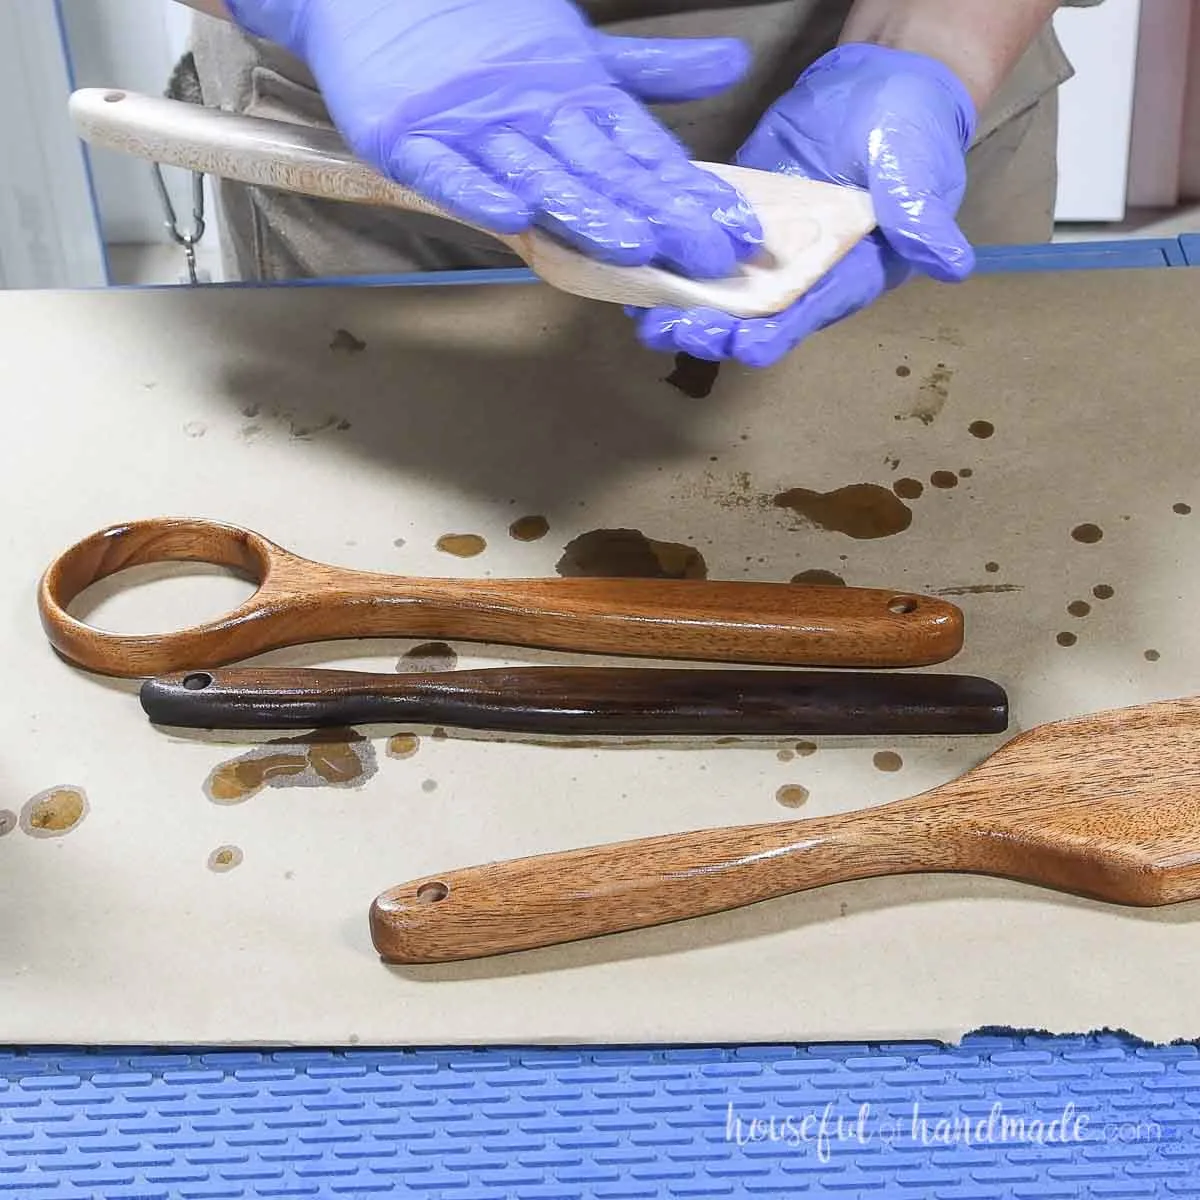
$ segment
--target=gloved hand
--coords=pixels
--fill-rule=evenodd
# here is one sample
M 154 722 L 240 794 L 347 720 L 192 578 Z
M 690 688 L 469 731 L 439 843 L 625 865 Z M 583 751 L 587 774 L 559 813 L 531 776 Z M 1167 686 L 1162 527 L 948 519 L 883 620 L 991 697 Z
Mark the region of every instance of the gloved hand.
M 416 190 L 450 212 L 493 232 L 517 234 L 535 223 L 594 257 L 627 266 L 655 261 L 697 278 L 728 275 L 761 244 L 761 229 L 749 206 L 732 187 L 689 163 L 685 150 L 638 102 L 679 102 L 715 94 L 735 83 L 749 65 L 747 48 L 735 39 L 672 40 L 610 37 L 596 32 L 569 0 L 226 0 L 235 21 L 247 32 L 278 43 L 308 63 L 336 125 L 355 153 L 395 180 Z
M 855 312 L 918 273 L 949 282 L 962 280 L 974 269 L 974 251 L 954 220 L 966 187 L 965 155 L 974 133 L 975 107 L 962 82 L 944 64 L 922 55 L 866 44 L 847 44 L 820 58 L 768 112 L 736 157 L 740 165 L 869 189 L 879 225 L 788 310 L 767 319 L 739 319 L 711 309 L 628 310 L 637 320 L 640 339 L 654 350 L 685 352 L 708 361 L 735 358 L 751 366 L 770 366 L 811 334 Z

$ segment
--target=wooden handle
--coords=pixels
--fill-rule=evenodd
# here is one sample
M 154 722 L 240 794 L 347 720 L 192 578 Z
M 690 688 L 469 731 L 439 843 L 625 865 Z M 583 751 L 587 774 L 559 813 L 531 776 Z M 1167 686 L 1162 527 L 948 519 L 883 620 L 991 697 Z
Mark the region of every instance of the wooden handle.
M 941 838 L 897 812 L 899 804 L 837 817 L 693 832 L 538 856 L 447 872 L 403 884 L 378 896 L 370 910 L 373 943 L 384 960 L 403 963 L 446 962 L 537 948 L 703 916 L 832 883 L 891 874 L 952 868 L 957 861 L 953 840 Z
M 566 292 L 597 300 L 647 307 L 713 307 L 740 317 L 761 317 L 779 313 L 805 292 L 876 225 L 873 203 L 866 191 L 802 178 L 715 163 L 696 164 L 731 183 L 755 209 L 764 231 L 763 251 L 726 280 L 693 280 L 653 266 L 621 267 L 598 262 L 536 228 L 511 237 L 482 230 L 509 247 L 546 282 Z M 337 132 L 256 118 L 114 89 L 83 89 L 71 95 L 70 112 L 79 135 L 89 143 L 156 162 L 252 184 L 327 199 L 377 205 L 433 215 L 479 229 L 407 188 L 397 185 L 351 154 Z
M 379 637 L 439 638 L 646 657 L 801 666 L 885 668 L 941 663 L 958 652 L 963 642 L 962 612 L 944 600 L 889 591 L 786 584 L 684 580 L 567 578 L 516 580 L 415 579 L 341 569 L 298 557 L 253 532 L 209 521 L 162 518 L 109 527 L 68 548 L 45 572 L 37 594 L 42 625 L 53 646 L 71 662 L 102 673 L 136 677 L 221 666 L 276 648 L 338 638 Z M 224 564 L 260 582 L 258 590 L 243 605 L 214 621 L 177 632 L 123 636 L 98 629 L 72 617 L 66 608 L 89 584 L 128 567 L 170 560 L 204 561 Z
M 1008 728 L 1007 696 L 997 684 L 981 678 L 942 675 L 585 667 L 581 668 L 507 668 L 399 675 L 303 668 L 242 668 L 180 673 L 147 681 L 139 692 L 143 709 L 154 723 L 184 727 L 235 729 L 288 729 L 398 722 L 520 733 L 620 736 L 653 735 L 833 735 L 994 733 Z

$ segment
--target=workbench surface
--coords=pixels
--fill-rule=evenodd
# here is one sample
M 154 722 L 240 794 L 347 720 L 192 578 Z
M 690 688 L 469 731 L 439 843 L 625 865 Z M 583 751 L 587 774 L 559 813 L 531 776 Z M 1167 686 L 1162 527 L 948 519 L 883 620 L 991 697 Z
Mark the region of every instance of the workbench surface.
M 1200 278 L 1188 270 L 984 277 L 957 288 L 916 285 L 825 334 L 768 374 L 725 366 L 707 398 L 688 397 L 664 379 L 672 364 L 637 348 L 622 314 L 532 287 L 0 295 L 0 350 L 9 391 L 0 605 L 13 686 L 5 690 L 0 808 L 27 817 L 0 840 L 0 959 L 16 967 L 0 981 L 0 1041 L 54 1043 L 464 1044 L 946 1038 L 989 1024 L 1072 1032 L 1117 1026 L 1154 1040 L 1193 1036 L 1199 907 L 1132 912 L 991 879 L 915 877 L 844 885 L 697 922 L 505 958 L 445 967 L 385 968 L 372 953 L 365 916 L 374 894 L 403 880 L 474 862 L 690 828 L 830 813 L 911 794 L 965 771 L 1003 738 L 818 740 L 815 754 L 775 740 L 729 746 L 571 747 L 421 731 L 415 755 L 373 728 L 351 787 L 265 787 L 236 804 L 212 801 L 212 774 L 255 743 L 151 728 L 128 685 L 86 676 L 54 657 L 38 628 L 33 587 L 48 562 L 74 540 L 109 523 L 152 515 L 207 516 L 247 526 L 311 559 L 414 575 L 552 575 L 568 543 L 591 530 L 631 529 L 699 552 L 711 578 L 783 579 L 818 569 L 855 583 L 943 593 L 965 609 L 969 643 L 949 669 L 992 676 L 1011 691 L 1015 729 L 1077 713 L 1193 692 L 1200 644 L 1189 629 L 1196 582 L 1197 306 Z M 99 589 L 80 613 L 118 628 L 173 625 L 220 611 L 249 589 L 220 575 L 202 574 Z M 902 478 L 922 484 L 903 533 L 858 539 L 805 524 L 772 503 L 787 488 L 895 487 Z M 394 667 L 411 642 L 277 651 L 269 662 Z M 30 799 L 66 787 L 86 792 L 87 814 L 59 837 L 31 817 Z M 583 659 L 456 644 L 461 665 Z M 488 549 L 464 560 L 434 548 L 443 534 L 480 534 Z M 509 523 L 536 514 L 550 526 L 540 541 L 514 540 Z

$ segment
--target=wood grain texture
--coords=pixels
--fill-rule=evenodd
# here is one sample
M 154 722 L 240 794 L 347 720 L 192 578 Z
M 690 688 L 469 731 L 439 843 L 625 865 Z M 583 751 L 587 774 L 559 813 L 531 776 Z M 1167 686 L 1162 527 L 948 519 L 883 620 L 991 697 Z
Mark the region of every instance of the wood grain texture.
M 481 580 L 409 578 L 334 567 L 297 557 L 254 532 L 205 520 L 157 518 L 113 526 L 91 535 L 64 552 L 44 573 L 37 596 L 42 626 L 53 646 L 70 661 L 97 672 L 133 678 L 221 666 L 274 648 L 340 638 L 396 636 L 446 639 L 661 658 L 808 666 L 887 667 L 927 665 L 944 661 L 960 651 L 963 638 L 962 613 L 940 599 L 886 591 L 787 584 L 687 580 L 560 578 L 551 579 Z M 213 562 L 241 572 L 260 585 L 244 604 L 212 622 L 165 634 L 123 635 L 102 630 L 73 618 L 66 609 L 87 585 L 123 569 L 168 560 Z
M 383 959 L 400 962 L 450 961 L 545 946 L 711 914 L 832 883 L 886 875 L 937 872 L 983 873 L 1129 905 L 1156 906 L 1200 898 L 1200 698 L 1137 706 L 1049 724 L 1019 735 L 962 778 L 909 799 L 833 817 L 678 834 L 452 871 L 401 885 L 378 897 L 370 911 L 372 938 Z
M 639 306 L 712 307 L 744 318 L 777 314 L 803 294 L 876 225 L 873 204 L 865 191 L 797 177 L 714 163 L 700 165 L 734 185 L 754 208 L 764 231 L 763 251 L 734 275 L 720 280 L 693 280 L 653 266 L 621 267 L 595 261 L 537 229 L 510 236 L 482 230 L 517 253 L 542 279 L 558 289 L 592 299 Z M 309 128 L 112 89 L 83 89 L 71 96 L 70 109 L 78 133 L 91 144 L 207 174 L 328 199 L 378 205 L 425 213 L 470 225 L 411 190 L 395 184 L 352 155 L 336 132 Z
M 146 681 L 139 693 L 144 710 L 154 723 L 198 728 L 291 729 L 396 722 L 511 732 L 616 736 L 647 735 L 830 735 L 994 733 L 1007 728 L 1008 710 L 1006 692 L 991 681 L 970 676 L 649 668 L 525 668 L 517 667 L 400 675 L 324 669 L 234 668 L 179 673 Z

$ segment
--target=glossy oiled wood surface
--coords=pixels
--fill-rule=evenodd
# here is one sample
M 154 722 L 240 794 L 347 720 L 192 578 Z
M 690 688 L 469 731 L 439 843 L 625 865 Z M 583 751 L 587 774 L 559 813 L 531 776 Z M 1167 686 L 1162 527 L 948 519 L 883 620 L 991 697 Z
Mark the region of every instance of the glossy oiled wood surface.
M 247 530 L 206 520 L 157 518 L 113 526 L 91 535 L 64 552 L 45 572 L 37 594 L 42 625 L 53 646 L 70 661 L 99 673 L 135 677 L 225 665 L 274 648 L 331 639 L 382 636 L 441 638 L 635 656 L 784 665 L 881 668 L 927 665 L 944 661 L 960 651 L 963 639 L 962 612 L 944 600 L 889 591 L 790 584 L 688 580 L 566 578 L 501 580 L 423 579 L 356 571 L 306 560 Z M 164 634 L 124 635 L 101 630 L 72 617 L 66 608 L 89 584 L 129 567 L 170 560 L 212 562 L 242 572 L 260 585 L 243 605 L 214 622 Z
M 200 728 L 279 729 L 403 722 L 499 731 L 553 734 L 638 735 L 962 734 L 999 732 L 1008 726 L 1007 696 L 999 685 L 977 677 L 934 674 L 646 668 L 503 668 L 398 675 L 324 669 L 242 667 L 180 673 L 146 681 L 140 693 L 143 709 L 155 723 Z
M 692 832 L 450 871 L 396 887 L 377 898 L 369 914 L 375 946 L 385 959 L 400 962 L 448 961 L 532 948 L 702 916 L 823 885 L 884 875 L 930 872 L 985 873 L 1128 905 L 1153 906 L 1200 898 L 1200 698 L 1132 707 L 1046 725 L 1017 736 L 962 778 L 912 798 L 842 815 L 799 821 Z

